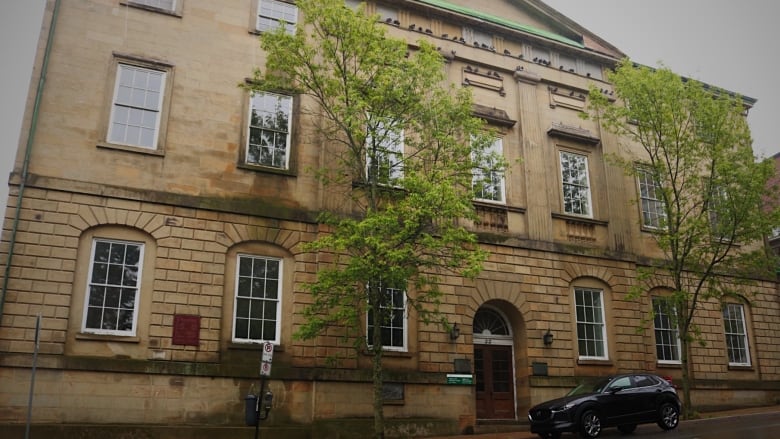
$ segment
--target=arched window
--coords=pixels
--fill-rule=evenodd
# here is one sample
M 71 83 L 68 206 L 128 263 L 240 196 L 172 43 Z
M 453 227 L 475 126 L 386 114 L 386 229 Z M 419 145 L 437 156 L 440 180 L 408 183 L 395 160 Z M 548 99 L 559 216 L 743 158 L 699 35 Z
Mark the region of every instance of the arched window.
M 483 307 L 478 310 L 474 318 L 473 329 L 473 335 L 490 336 L 509 336 L 511 335 L 508 327 L 503 317 L 496 311 L 492 309 Z

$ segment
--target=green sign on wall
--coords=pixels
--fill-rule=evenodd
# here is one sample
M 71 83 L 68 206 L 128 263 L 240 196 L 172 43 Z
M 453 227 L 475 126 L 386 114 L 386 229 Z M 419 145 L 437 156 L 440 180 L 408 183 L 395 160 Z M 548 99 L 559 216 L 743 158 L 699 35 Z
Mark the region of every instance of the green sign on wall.
M 473 374 L 447 374 L 447 384 L 464 385 L 473 385 Z

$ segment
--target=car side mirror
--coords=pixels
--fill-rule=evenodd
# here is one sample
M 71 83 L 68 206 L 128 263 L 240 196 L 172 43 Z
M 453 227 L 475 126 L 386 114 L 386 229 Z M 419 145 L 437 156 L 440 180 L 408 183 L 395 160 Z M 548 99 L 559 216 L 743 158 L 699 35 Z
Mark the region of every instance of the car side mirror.
M 616 386 L 617 387 L 610 388 L 609 391 L 610 394 L 615 394 L 624 390 L 625 390 L 626 387 Z

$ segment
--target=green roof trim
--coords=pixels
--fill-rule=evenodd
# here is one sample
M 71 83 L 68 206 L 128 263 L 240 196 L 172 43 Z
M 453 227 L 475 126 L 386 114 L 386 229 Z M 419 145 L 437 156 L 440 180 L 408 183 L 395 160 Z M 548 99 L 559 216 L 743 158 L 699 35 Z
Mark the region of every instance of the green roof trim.
M 557 34 L 525 25 L 513 22 L 500 17 L 485 13 L 472 9 L 452 4 L 442 0 L 417 0 L 418 2 L 423 3 L 476 18 L 512 29 L 517 30 L 559 42 L 568 45 L 579 48 L 585 48 L 584 44 Z

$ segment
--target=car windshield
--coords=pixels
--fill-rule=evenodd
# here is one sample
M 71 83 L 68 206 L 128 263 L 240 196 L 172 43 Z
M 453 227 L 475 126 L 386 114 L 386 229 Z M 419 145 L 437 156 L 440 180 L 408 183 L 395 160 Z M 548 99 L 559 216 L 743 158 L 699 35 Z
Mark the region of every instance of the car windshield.
M 581 383 L 567 393 L 567 396 L 573 396 L 592 393 L 599 393 L 609 384 L 610 380 L 608 377 L 607 378 L 594 381 L 588 381 Z

